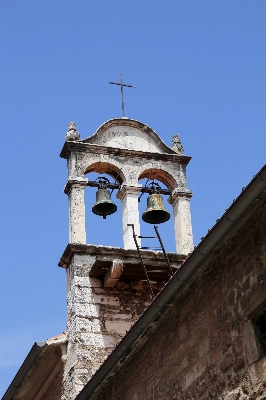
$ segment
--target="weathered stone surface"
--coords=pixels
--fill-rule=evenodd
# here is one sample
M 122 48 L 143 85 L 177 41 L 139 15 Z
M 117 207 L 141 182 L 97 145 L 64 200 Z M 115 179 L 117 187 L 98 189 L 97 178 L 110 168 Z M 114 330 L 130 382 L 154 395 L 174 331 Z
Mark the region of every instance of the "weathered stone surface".
M 68 193 L 69 199 L 69 243 L 79 243 L 86 244 L 86 233 L 84 221 L 85 221 L 85 212 L 84 195 L 84 191 L 87 184 L 87 179 L 81 179 L 73 181 L 71 184 L 71 187 Z
M 100 312 L 99 305 L 82 303 L 75 303 L 73 300 L 73 308 L 70 308 L 70 310 L 78 316 L 85 317 L 98 317 Z
M 203 359 L 199 361 L 201 362 L 197 362 L 197 364 L 191 369 L 190 370 L 185 377 L 185 387 L 187 388 L 199 377 L 205 372 L 207 364 L 207 360 L 205 359 Z
M 108 332 L 112 332 L 120 334 L 125 335 L 132 325 L 132 322 L 120 321 L 106 321 L 105 324 L 106 329 Z
M 221 370 L 224 372 L 228 371 L 231 367 L 233 364 L 233 356 L 230 354 L 226 355 L 222 360 L 221 365 Z
M 76 128 L 76 123 L 74 122 L 69 122 L 68 125 L 68 130 L 66 134 L 66 140 L 69 141 L 74 140 L 78 140 L 80 139 L 80 135 Z
M 124 282 L 120 282 L 114 287 L 104 287 L 103 282 L 97 279 L 89 277 L 88 273 L 95 260 L 95 256 L 73 254 L 72 261 L 67 271 L 67 284 L 68 324 L 68 337 L 67 360 L 64 375 L 64 395 L 66 400 L 73 400 L 79 392 L 130 328 L 149 302 L 150 296 L 146 286 L 142 282 L 136 283 L 132 286 Z
M 177 195 L 174 200 L 172 195 L 171 205 L 173 205 L 174 223 L 175 236 L 177 253 L 182 254 L 189 254 L 193 249 L 193 239 L 191 226 L 190 199 L 190 195 L 186 196 L 182 195 L 181 197 Z
M 112 336 L 92 333 L 86 333 L 88 332 L 84 333 L 80 333 L 80 342 L 86 346 L 92 346 L 98 348 L 114 348 L 116 344 L 116 342 Z
M 95 138 L 90 138 L 90 143 L 97 144 L 102 146 L 118 148 L 139 151 L 159 153 L 161 152 L 161 150 L 151 137 L 144 132 L 137 128 L 129 126 L 121 126 L 117 125 L 107 129 Z
M 94 332 L 96 333 L 101 332 L 101 325 L 100 320 L 92 318 L 83 318 L 76 316 L 78 317 L 73 318 L 72 323 L 72 324 L 69 329 L 70 329 L 71 333 L 72 331 L 79 332 Z
M 260 263 L 256 263 L 257 256 L 266 261 L 266 247 L 265 236 L 258 233 L 266 224 L 266 213 L 264 203 L 257 203 L 257 210 L 247 217 L 246 222 L 224 240 L 214 254 L 210 256 L 193 277 L 188 284 L 183 286 L 172 303 L 172 307 L 168 307 L 152 332 L 142 335 L 143 345 L 139 344 L 131 353 L 129 360 L 124 362 L 121 367 L 116 370 L 103 391 L 99 390 L 89 400 L 156 400 L 174 399 L 183 400 L 187 399 L 204 400 L 259 400 L 266 399 L 266 357 L 260 359 L 256 346 L 255 334 L 251 319 L 266 303 L 266 292 L 264 282 L 258 279 L 261 268 Z M 251 303 L 255 307 L 251 313 Z
M 172 148 L 175 152 L 179 154 L 183 154 L 184 153 L 184 149 L 181 143 L 179 135 L 176 134 L 172 136 Z

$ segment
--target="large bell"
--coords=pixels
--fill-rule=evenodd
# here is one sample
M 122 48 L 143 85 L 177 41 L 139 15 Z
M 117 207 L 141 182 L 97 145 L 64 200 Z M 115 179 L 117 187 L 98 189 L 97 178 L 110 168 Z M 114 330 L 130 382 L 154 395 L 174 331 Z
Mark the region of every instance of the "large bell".
M 169 220 L 170 218 L 170 214 L 165 208 L 163 203 L 163 199 L 161 195 L 157 193 L 153 193 L 148 196 L 147 201 L 147 208 L 145 212 L 143 213 L 142 218 L 144 222 L 152 224 L 158 224 L 163 223 Z
M 106 219 L 106 216 L 114 213 L 117 211 L 117 207 L 115 203 L 111 200 L 111 195 L 108 189 L 104 188 L 99 188 L 97 192 L 96 193 L 96 202 L 92 208 L 92 212 L 95 214 L 103 217 L 103 219 Z

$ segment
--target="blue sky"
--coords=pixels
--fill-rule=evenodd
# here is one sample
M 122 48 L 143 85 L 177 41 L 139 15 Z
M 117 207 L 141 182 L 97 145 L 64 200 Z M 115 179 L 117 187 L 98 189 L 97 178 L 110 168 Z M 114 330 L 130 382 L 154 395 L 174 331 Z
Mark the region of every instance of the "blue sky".
M 34 342 L 59 334 L 66 329 L 66 284 L 65 271 L 56 266 L 68 242 L 68 214 L 67 197 L 62 190 L 67 178 L 66 161 L 59 158 L 69 121 L 75 121 L 82 138 L 92 135 L 101 124 L 109 119 L 121 116 L 121 104 L 119 88 L 107 83 L 119 80 L 119 71 L 123 72 L 124 82 L 138 87 L 125 90 L 125 115 L 150 125 L 169 146 L 173 134 L 179 134 L 186 154 L 193 157 L 187 168 L 188 184 L 194 195 L 191 201 L 192 219 L 195 245 L 200 240 L 265 162 L 266 134 L 266 36 L 265 32 L 266 6 L 265 1 L 74 1 L 1 1 L 0 2 L 1 61 L 0 72 L 1 94 L 0 114 L 1 118 L 1 246 L 0 289 L 1 293 L 0 322 L 1 349 L 0 354 L 0 396 L 5 391 Z M 95 190 L 88 189 L 86 193 L 87 243 L 122 246 L 121 207 L 117 200 L 118 212 L 105 221 L 93 215 L 90 210 L 95 201 Z M 174 251 L 173 226 L 171 221 L 159 228 L 167 251 Z M 142 233 L 149 233 L 153 227 L 141 224 Z M 141 211 L 146 207 L 144 198 L 141 203 Z

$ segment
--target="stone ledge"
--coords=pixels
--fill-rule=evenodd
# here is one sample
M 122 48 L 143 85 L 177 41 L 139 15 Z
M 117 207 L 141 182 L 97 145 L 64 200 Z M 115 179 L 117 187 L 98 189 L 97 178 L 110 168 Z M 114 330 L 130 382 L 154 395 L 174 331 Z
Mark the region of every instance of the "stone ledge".
M 86 143 L 74 141 L 67 141 L 64 145 L 60 154 L 60 158 L 68 159 L 71 151 L 86 153 L 97 154 L 110 154 L 115 156 L 119 156 L 129 158 L 136 158 L 169 161 L 173 163 L 185 164 L 186 165 L 188 164 L 192 157 L 178 154 L 157 153 L 141 151 L 131 150 L 112 147 L 108 147 L 100 145 Z
M 116 247 L 106 246 L 100 246 L 88 244 L 73 244 L 69 243 L 65 249 L 58 263 L 58 267 L 66 268 L 68 267 L 74 254 L 85 255 L 92 255 L 96 257 L 96 260 L 108 261 L 112 261 L 115 259 L 121 260 L 126 263 L 135 263 L 139 264 L 140 262 L 139 256 L 137 250 L 129 249 L 125 249 Z M 143 260 L 156 265 L 160 264 L 165 261 L 164 256 L 162 252 L 156 252 L 148 250 L 142 250 L 141 252 Z M 169 252 L 167 254 L 170 261 L 172 263 L 179 265 L 184 262 L 187 256 Z

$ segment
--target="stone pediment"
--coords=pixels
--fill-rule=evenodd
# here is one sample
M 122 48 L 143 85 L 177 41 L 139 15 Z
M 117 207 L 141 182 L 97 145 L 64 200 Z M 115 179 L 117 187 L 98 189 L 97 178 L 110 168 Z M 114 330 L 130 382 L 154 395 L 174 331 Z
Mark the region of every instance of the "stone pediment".
M 108 121 L 101 125 L 92 136 L 82 140 L 80 142 L 96 145 L 117 148 L 155 153 L 161 153 L 176 154 L 173 150 L 165 144 L 159 136 L 153 129 L 138 121 L 126 118 L 116 118 Z

